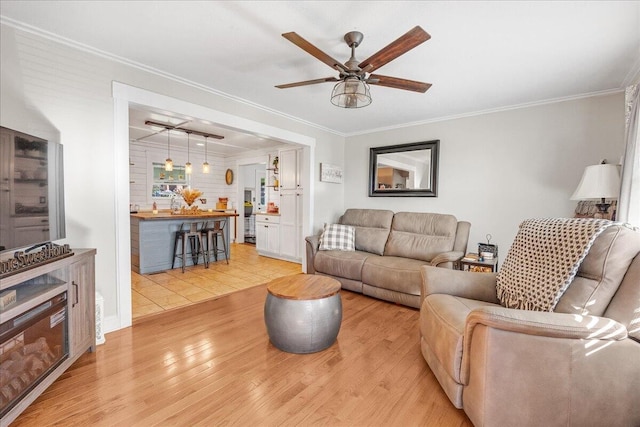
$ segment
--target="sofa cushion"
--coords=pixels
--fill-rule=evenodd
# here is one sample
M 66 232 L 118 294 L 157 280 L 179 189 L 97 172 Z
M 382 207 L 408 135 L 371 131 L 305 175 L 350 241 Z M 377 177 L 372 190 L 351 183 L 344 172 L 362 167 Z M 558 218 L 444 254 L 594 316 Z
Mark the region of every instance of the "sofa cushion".
M 463 348 L 463 340 L 467 315 L 474 309 L 485 306 L 498 306 L 500 305 L 443 294 L 431 294 L 424 299 L 420 313 L 419 325 L 421 334 L 439 363 L 452 379 L 461 384 L 461 367 Z
M 384 252 L 384 256 L 393 256 L 430 261 L 439 253 L 452 251 L 456 237 L 457 221 L 456 216 L 441 214 L 406 212 L 399 212 L 394 215 L 390 233 Z
M 597 238 L 579 268 L 575 278 L 556 306 L 555 312 L 588 315 L 602 316 L 611 302 L 628 270 L 631 263 L 640 251 L 640 232 L 631 229 L 621 225 L 614 225 L 601 233 Z
M 361 281 L 362 268 L 366 259 L 371 256 L 377 256 L 367 252 L 359 251 L 347 251 L 332 250 L 328 251 L 319 251 L 316 255 L 314 261 L 314 267 L 317 272 L 325 274 L 354 280 Z
M 412 295 L 420 296 L 421 282 L 422 281 L 420 268 L 428 263 L 424 261 L 406 258 L 387 256 L 379 256 L 368 258 L 365 262 L 362 271 L 362 279 L 363 283 L 380 288 L 387 289 Z
M 321 236 L 318 250 L 330 250 L 355 251 L 355 228 L 349 225 L 333 224 L 325 224 L 323 232 Z
M 355 227 L 355 250 L 368 252 L 379 255 L 383 255 L 394 215 L 393 211 L 372 209 L 347 209 L 340 219 L 339 224 L 351 225 Z

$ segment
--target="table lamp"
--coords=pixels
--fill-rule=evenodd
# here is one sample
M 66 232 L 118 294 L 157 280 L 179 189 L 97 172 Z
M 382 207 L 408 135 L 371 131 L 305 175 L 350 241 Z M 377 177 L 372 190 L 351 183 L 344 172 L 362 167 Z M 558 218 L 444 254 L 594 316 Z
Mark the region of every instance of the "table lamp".
M 602 164 L 587 166 L 585 169 L 579 185 L 571 197 L 570 200 L 601 200 L 596 205 L 600 213 L 603 217 L 607 215 L 611 203 L 606 203 L 605 199 L 617 199 L 619 194 L 620 186 L 620 179 L 618 167 L 612 164 L 605 164 L 603 160 Z

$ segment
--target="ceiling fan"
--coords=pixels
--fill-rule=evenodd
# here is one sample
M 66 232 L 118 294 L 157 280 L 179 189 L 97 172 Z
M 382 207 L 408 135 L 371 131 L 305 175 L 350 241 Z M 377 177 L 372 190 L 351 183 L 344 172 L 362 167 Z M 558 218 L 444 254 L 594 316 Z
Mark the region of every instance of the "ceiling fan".
M 371 97 L 368 85 L 376 85 L 424 93 L 430 88 L 432 84 L 371 73 L 422 43 L 430 39 L 430 35 L 418 25 L 399 38 L 377 52 L 364 61 L 360 62 L 355 58 L 355 50 L 363 40 L 363 34 L 357 31 L 348 32 L 344 37 L 345 42 L 351 49 L 351 58 L 343 64 L 330 56 L 294 32 L 284 33 L 282 36 L 316 58 L 339 72 L 339 77 L 329 77 L 279 85 L 275 87 L 282 89 L 328 82 L 338 82 L 333 89 L 331 100 L 332 104 L 345 108 L 359 108 L 371 104 Z

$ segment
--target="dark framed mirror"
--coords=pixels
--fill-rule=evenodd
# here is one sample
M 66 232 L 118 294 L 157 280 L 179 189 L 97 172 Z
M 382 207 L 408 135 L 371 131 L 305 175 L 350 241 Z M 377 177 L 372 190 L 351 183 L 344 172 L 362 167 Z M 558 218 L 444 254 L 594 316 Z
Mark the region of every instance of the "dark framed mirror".
M 370 148 L 370 156 L 369 197 L 388 197 L 392 196 L 407 197 L 437 197 L 438 160 L 439 152 L 439 140 Z

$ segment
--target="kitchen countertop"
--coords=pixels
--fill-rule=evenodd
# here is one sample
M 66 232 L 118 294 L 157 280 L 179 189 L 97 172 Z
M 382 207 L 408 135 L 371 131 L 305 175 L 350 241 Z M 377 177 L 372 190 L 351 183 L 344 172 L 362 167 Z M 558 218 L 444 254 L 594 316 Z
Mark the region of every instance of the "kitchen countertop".
M 280 213 L 276 213 L 260 212 L 256 212 L 256 215 L 265 215 L 276 216 L 280 216 Z
M 201 211 L 197 214 L 173 214 L 166 210 L 162 210 L 155 214 L 149 211 L 134 213 L 130 214 L 132 218 L 137 218 L 141 220 L 163 220 L 186 219 L 200 219 L 222 217 L 237 217 L 239 215 L 233 211 L 227 211 L 215 210 L 211 212 L 207 211 Z

